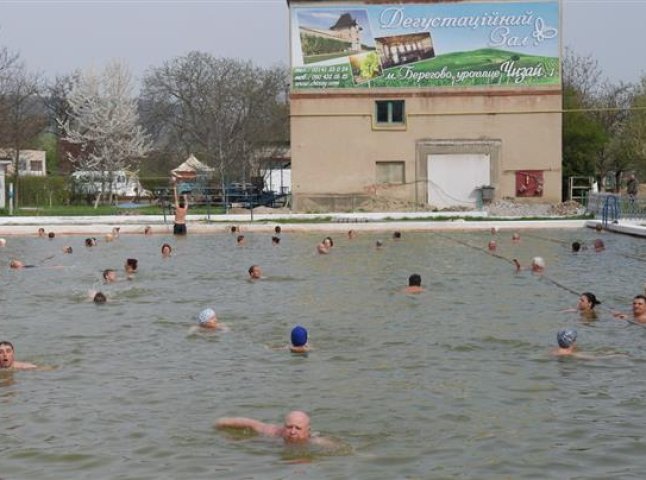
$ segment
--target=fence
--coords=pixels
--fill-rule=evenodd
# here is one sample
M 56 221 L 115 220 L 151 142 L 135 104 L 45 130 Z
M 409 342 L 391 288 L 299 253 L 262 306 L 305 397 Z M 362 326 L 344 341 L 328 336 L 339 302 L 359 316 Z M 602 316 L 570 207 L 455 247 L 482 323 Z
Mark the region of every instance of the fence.
M 588 201 L 586 207 L 587 212 L 593 214 L 598 218 L 602 219 L 604 223 L 619 221 L 620 219 L 627 220 L 642 220 L 646 219 L 646 199 L 640 198 L 636 196 L 623 195 L 611 193 L 591 193 L 588 197 Z

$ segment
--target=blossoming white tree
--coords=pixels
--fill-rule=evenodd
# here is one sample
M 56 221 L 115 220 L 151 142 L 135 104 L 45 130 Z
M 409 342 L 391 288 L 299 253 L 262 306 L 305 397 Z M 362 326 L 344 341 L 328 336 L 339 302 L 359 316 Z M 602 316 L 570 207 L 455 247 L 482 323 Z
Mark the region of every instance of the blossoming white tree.
M 66 141 L 77 146 L 76 151 L 68 153 L 68 157 L 77 170 L 99 172 L 108 188 L 102 188 L 96 198 L 95 207 L 99 204 L 102 192 L 108 191 L 112 197 L 111 188 L 113 173 L 120 170 L 136 170 L 139 163 L 151 149 L 149 137 L 139 123 L 136 98 L 132 94 L 132 76 L 124 62 L 111 61 L 99 75 L 92 70 L 82 72 L 68 99 L 69 105 L 68 118 L 59 120 Z

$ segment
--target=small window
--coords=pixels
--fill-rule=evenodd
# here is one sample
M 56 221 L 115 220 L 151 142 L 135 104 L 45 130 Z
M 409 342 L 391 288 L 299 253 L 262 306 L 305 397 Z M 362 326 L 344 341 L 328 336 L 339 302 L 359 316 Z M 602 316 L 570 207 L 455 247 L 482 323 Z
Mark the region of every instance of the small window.
M 377 184 L 401 184 L 405 183 L 405 163 L 402 161 L 393 161 L 389 162 L 376 162 L 376 180 Z
M 31 161 L 30 164 L 30 170 L 33 172 L 41 172 L 43 167 L 43 162 L 41 161 Z
M 376 101 L 376 123 L 382 125 L 401 125 L 405 123 L 405 102 L 402 100 L 391 100 L 387 101 Z

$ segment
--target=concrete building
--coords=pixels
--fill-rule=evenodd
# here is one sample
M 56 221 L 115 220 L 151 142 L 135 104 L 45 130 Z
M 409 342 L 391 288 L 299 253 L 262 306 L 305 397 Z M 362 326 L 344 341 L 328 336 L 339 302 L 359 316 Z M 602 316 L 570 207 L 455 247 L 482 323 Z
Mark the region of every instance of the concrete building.
M 19 155 L 19 175 L 24 176 L 46 176 L 46 151 L 42 150 L 20 150 Z M 0 149 L 0 168 L 4 171 L 7 176 L 13 174 L 13 167 L 15 150 L 9 149 Z
M 291 31 L 291 144 L 293 209 L 298 210 L 342 210 L 361 207 L 366 202 L 388 200 L 435 207 L 477 207 L 482 186 L 493 187 L 494 199 L 509 197 L 525 201 L 560 202 L 562 192 L 561 141 L 560 4 L 558 0 L 480 2 L 420 0 L 413 2 L 374 0 L 354 1 L 288 0 Z M 313 43 L 301 44 L 303 30 L 326 30 L 343 20 L 353 25 L 363 51 L 317 51 Z

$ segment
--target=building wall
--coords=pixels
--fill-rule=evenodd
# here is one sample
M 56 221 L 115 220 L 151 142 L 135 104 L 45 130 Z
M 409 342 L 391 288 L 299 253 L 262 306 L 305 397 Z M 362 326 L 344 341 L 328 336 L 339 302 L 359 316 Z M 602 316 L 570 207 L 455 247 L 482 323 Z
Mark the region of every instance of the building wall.
M 542 90 L 508 91 L 483 90 L 471 91 L 410 91 L 389 93 L 365 92 L 339 93 L 291 93 L 292 188 L 294 209 L 298 210 L 355 207 L 372 196 L 385 196 L 411 202 L 425 203 L 426 199 L 426 156 L 432 153 L 488 153 L 491 157 L 491 176 L 496 198 L 516 196 L 516 170 L 544 171 L 544 190 L 542 196 L 522 200 L 555 202 L 561 200 L 561 90 L 551 87 Z M 402 99 L 406 102 L 406 127 L 380 128 L 374 125 L 375 100 Z M 384 185 L 376 184 L 376 161 L 405 161 L 405 185 Z

